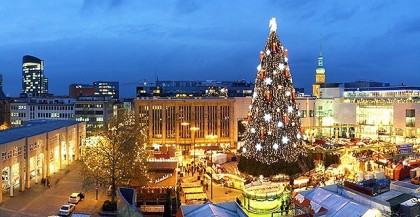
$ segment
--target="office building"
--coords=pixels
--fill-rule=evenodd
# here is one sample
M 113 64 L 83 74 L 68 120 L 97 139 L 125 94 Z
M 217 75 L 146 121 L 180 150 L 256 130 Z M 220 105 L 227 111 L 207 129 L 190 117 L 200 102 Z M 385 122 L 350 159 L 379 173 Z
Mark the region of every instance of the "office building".
M 0 75 L 0 130 L 6 129 L 10 127 L 10 101 L 8 97 L 4 94 L 2 86 L 3 82 L 3 78 L 1 74 Z
M 89 96 L 94 96 L 95 91 L 95 87 L 93 85 L 87 84 L 70 84 L 69 87 L 69 97 L 72 98 L 82 97 Z
M 92 83 L 95 89 L 94 94 L 94 96 L 106 97 L 108 96 L 112 98 L 113 99 L 119 99 L 119 82 L 101 81 L 96 81 Z
M 111 117 L 116 114 L 117 110 L 117 105 L 114 100 L 111 99 L 111 97 L 90 97 L 79 97 L 75 104 L 75 121 L 82 121 L 86 122 L 87 133 L 91 133 L 94 130 L 103 127 L 105 122 Z
M 233 127 L 234 123 L 233 114 L 234 116 L 234 104 L 235 100 L 232 98 L 190 98 L 186 99 L 156 98 L 140 98 L 134 100 L 134 109 L 140 122 L 146 123 L 148 127 L 148 144 L 154 144 L 156 147 L 165 146 L 175 147 L 180 150 L 185 154 L 193 150 L 193 143 L 201 148 L 214 146 L 218 146 L 226 148 L 233 148 L 235 144 Z
M 44 61 L 36 57 L 28 55 L 25 55 L 22 60 L 22 96 L 31 97 L 37 97 L 44 96 L 48 95 L 48 80 L 44 74 Z
M 65 120 L 75 120 L 75 111 L 74 106 L 76 101 L 74 98 L 60 97 L 38 97 L 36 98 L 12 98 L 10 103 L 11 111 L 10 117 L 12 126 L 19 126 L 23 125 L 26 121 L 33 120 L 42 119 Z

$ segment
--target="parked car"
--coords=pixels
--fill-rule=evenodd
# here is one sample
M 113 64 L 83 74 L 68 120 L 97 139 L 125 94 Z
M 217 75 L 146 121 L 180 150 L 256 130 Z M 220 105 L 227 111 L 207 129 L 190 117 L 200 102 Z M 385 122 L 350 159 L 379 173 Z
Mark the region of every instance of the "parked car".
M 68 202 L 72 204 L 76 204 L 81 200 L 80 195 L 80 193 L 72 193 L 69 198 Z
M 64 204 L 59 210 L 58 214 L 61 215 L 69 216 L 74 210 L 75 209 L 75 205 L 73 204 Z

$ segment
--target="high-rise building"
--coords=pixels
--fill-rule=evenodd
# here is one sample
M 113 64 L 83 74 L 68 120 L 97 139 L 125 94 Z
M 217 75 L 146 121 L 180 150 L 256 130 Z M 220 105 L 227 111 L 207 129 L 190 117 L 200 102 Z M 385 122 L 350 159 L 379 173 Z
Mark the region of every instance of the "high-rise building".
M 46 96 L 48 93 L 48 79 L 44 75 L 44 61 L 36 57 L 28 55 L 25 55 L 22 59 L 22 95 L 25 96 L 33 96 L 31 97 Z
M 96 81 L 92 83 L 95 89 L 94 94 L 96 96 L 100 96 L 104 97 L 109 96 L 113 99 L 119 99 L 119 82 L 101 81 Z
M 2 84 L 3 78 L 1 73 L 0 76 L 0 130 L 9 128 L 10 126 L 10 100 L 6 96 L 3 91 L 2 88 Z

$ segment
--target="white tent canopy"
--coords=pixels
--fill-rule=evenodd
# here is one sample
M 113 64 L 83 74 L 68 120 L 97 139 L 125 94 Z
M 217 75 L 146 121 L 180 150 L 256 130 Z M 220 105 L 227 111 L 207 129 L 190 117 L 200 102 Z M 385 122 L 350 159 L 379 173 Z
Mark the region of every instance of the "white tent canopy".
M 308 199 L 313 203 L 317 204 L 322 207 L 327 209 L 326 217 L 337 217 L 344 216 L 348 217 L 357 216 L 364 216 L 381 217 L 382 215 L 380 211 L 376 209 L 372 209 L 362 204 L 356 202 L 350 199 L 343 196 L 321 188 L 315 188 L 303 196 Z

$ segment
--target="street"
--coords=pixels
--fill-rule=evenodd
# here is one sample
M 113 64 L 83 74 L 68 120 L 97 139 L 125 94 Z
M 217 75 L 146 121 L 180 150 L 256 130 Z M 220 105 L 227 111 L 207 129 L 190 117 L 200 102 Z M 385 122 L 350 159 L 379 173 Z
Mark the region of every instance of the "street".
M 4 202 L 0 206 L 0 216 L 20 217 L 33 216 L 40 216 L 57 215 L 61 205 L 66 204 L 72 192 L 83 192 L 85 195 L 85 199 L 77 204 L 75 211 L 77 213 L 88 213 L 94 216 L 99 216 L 98 212 L 103 202 L 109 198 L 106 195 L 106 190 L 99 188 L 98 201 L 96 199 L 95 188 L 87 192 L 82 190 L 82 185 L 80 177 L 80 162 L 77 161 L 68 166 L 64 166 L 64 168 L 55 174 L 50 175 L 51 184 L 50 188 L 41 184 L 39 177 L 38 184 L 35 184 L 35 180 L 31 180 L 31 188 L 21 192 L 15 187 L 14 197 L 10 197 L 8 191 L 3 193 Z

